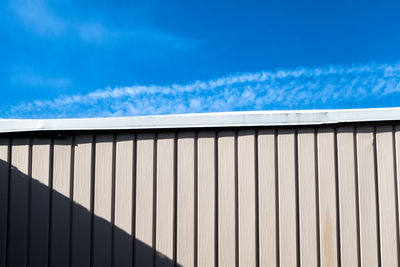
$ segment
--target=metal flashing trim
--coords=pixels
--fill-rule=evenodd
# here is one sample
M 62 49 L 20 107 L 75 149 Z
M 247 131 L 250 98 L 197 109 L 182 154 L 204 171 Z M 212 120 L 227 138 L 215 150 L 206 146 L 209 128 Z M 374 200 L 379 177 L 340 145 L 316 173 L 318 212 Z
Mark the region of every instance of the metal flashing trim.
M 213 113 L 203 113 L 172 115 L 125 117 L 93 118 L 55 119 L 0 119 L 0 133 L 24 132 L 37 131 L 57 131 L 80 130 L 113 130 L 136 129 L 155 129 L 198 128 L 229 127 L 274 126 L 318 125 L 357 122 L 388 121 L 395 121 L 400 120 L 400 107 L 394 108 L 354 109 L 318 110 L 264 111 L 225 112 Z

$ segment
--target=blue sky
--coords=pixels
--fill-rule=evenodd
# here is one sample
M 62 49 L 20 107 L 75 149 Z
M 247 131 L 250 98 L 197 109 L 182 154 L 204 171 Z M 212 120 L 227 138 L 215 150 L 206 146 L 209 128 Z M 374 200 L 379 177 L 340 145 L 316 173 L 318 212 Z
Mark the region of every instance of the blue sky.
M 93 1 L 71 0 L 5 0 L 0 2 L 0 86 L 2 94 L 0 101 L 0 118 L 38 118 L 120 116 L 246 110 L 350 108 L 385 107 L 399 106 L 400 94 L 400 1 L 287 1 L 174 1 L 123 1 L 99 0 Z

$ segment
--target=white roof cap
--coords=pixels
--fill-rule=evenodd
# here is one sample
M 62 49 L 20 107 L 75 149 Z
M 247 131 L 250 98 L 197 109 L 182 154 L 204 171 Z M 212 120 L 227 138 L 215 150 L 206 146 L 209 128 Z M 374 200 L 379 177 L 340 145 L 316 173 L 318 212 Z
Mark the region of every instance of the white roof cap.
M 400 120 L 400 108 L 376 108 L 374 109 L 347 109 L 325 110 L 304 110 L 282 111 L 256 111 L 234 112 L 204 113 L 171 115 L 124 117 L 96 118 L 58 119 L 0 119 L 0 133 L 4 133 L 34 131 L 54 131 L 77 130 L 112 130 L 135 129 L 159 129 L 227 127 L 268 126 L 318 125 L 354 122 L 385 121 L 395 121 Z

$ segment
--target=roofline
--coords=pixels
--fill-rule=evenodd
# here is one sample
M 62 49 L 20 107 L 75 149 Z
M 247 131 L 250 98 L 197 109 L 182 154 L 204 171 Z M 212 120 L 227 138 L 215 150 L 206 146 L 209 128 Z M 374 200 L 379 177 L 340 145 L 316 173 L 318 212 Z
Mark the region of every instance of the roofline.
M 265 111 L 224 112 L 216 113 L 201 113 L 170 115 L 125 117 L 94 118 L 56 119 L 0 119 L 0 133 L 26 132 L 39 131 L 62 131 L 85 130 L 96 130 L 161 129 L 198 128 L 233 127 L 266 126 L 280 126 L 313 125 L 333 124 L 355 122 L 392 121 L 396 121 L 400 120 L 400 107 L 394 108 L 354 109 L 316 110 Z

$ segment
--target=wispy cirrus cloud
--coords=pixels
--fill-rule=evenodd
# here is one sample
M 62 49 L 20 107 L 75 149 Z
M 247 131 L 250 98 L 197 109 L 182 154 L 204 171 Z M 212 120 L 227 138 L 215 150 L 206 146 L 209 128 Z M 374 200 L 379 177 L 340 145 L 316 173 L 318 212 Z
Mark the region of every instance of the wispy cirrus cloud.
M 63 77 L 55 77 L 47 76 L 36 73 L 29 71 L 24 71 L 26 72 L 15 73 L 10 76 L 10 83 L 15 86 L 34 87 L 43 87 L 58 88 L 56 89 L 62 88 L 66 88 L 71 85 L 71 81 L 67 78 Z
M 9 0 L 9 8 L 18 20 L 30 30 L 40 36 L 60 37 L 66 35 L 73 36 L 84 42 L 91 43 L 100 43 L 112 40 L 115 41 L 127 42 L 139 45 L 153 46 L 162 47 L 163 49 L 184 50 L 188 50 L 199 47 L 203 42 L 160 30 L 134 27 L 122 28 L 116 28 L 109 25 L 100 20 L 90 19 L 84 17 L 68 16 L 59 12 L 55 12 L 45 0 Z
M 125 116 L 159 114 L 228 111 L 243 110 L 296 109 L 335 107 L 343 105 L 350 108 L 358 107 L 357 103 L 371 99 L 377 101 L 384 97 L 397 97 L 400 101 L 400 63 L 386 64 L 369 63 L 346 66 L 328 66 L 315 68 L 300 67 L 295 69 L 285 69 L 273 71 L 264 71 L 252 73 L 239 73 L 206 81 L 197 81 L 185 84 L 157 85 L 139 85 L 100 89 L 84 95 L 63 95 L 55 99 L 34 101 L 12 106 L 0 108 L 1 117 L 85 117 L 108 116 Z

